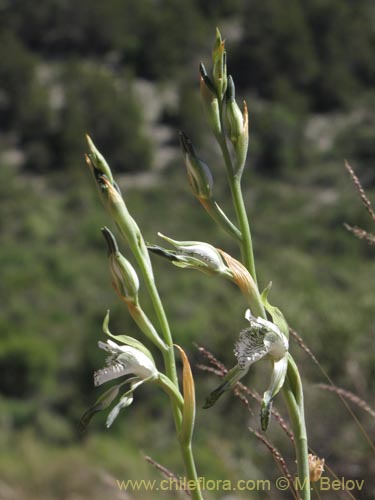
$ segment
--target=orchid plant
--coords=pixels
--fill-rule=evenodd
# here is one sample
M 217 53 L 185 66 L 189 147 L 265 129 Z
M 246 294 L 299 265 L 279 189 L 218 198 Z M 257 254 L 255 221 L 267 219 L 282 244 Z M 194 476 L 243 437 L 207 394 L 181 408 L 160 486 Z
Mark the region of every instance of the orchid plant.
M 121 411 L 132 403 L 134 390 L 144 383 L 155 383 L 169 394 L 177 434 L 186 470 L 186 478 L 199 486 L 192 448 L 192 441 L 195 413 L 194 383 L 188 359 L 183 349 L 177 346 L 183 361 L 182 391 L 177 376 L 174 344 L 168 320 L 155 282 L 150 252 L 166 258 L 179 268 L 198 270 L 208 275 L 218 275 L 234 283 L 243 295 L 247 307 L 245 315 L 248 325 L 234 342 L 234 354 L 237 362 L 224 378 L 223 382 L 207 396 L 204 408 L 210 408 L 224 392 L 231 389 L 244 377 L 255 362 L 264 358 L 271 362 L 271 383 L 264 393 L 260 417 L 261 428 L 265 432 L 269 425 L 273 400 L 281 390 L 284 394 L 294 435 L 301 500 L 310 500 L 309 467 L 302 384 L 298 369 L 289 350 L 289 328 L 283 313 L 267 300 L 271 285 L 260 292 L 257 280 L 250 228 L 241 187 L 241 181 L 248 150 L 248 110 L 244 101 L 242 111 L 236 102 L 234 79 L 227 73 L 226 48 L 218 29 L 213 51 L 213 69 L 210 77 L 204 66 L 200 64 L 200 89 L 204 111 L 210 128 L 221 151 L 237 220 L 232 222 L 214 198 L 214 179 L 209 167 L 198 155 L 186 133 L 180 132 L 180 139 L 190 185 L 193 193 L 207 213 L 238 245 L 241 252 L 241 261 L 206 242 L 178 241 L 159 233 L 160 237 L 173 248 L 146 244 L 139 228 L 129 211 L 125 201 L 106 161 L 88 136 L 89 153 L 86 158 L 102 200 L 127 245 L 127 252 L 133 254 L 138 270 L 121 254 L 115 237 L 107 227 L 102 232 L 107 243 L 113 286 L 141 331 L 163 355 L 164 369 L 157 368 L 153 356 L 140 340 L 124 335 L 113 335 L 108 329 L 109 313 L 104 317 L 103 330 L 111 339 L 99 343 L 99 348 L 109 353 L 106 367 L 94 372 L 94 382 L 97 387 L 115 380 L 115 385 L 108 389 L 83 416 L 81 422 L 83 429 L 95 413 L 108 408 L 120 397 L 108 415 L 106 425 L 110 426 Z M 140 286 L 145 286 L 150 296 L 157 318 L 157 325 L 151 321 L 142 307 L 138 294 Z M 198 487 L 189 490 L 193 499 L 202 499 L 202 493 Z

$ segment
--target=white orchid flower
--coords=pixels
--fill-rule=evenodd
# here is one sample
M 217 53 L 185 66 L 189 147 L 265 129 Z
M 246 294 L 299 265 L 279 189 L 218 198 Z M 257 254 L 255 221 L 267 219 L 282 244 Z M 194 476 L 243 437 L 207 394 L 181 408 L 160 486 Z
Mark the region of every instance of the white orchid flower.
M 132 343 L 134 345 L 119 345 L 111 340 L 104 342 L 98 341 L 98 347 L 110 353 L 106 360 L 107 366 L 99 370 L 94 373 L 94 385 L 98 386 L 109 381 L 132 374 L 136 376 L 125 379 L 118 384 L 112 387 L 99 397 L 95 404 L 88 410 L 84 414 L 81 419 L 81 429 L 84 430 L 94 414 L 109 407 L 114 400 L 118 395 L 121 387 L 126 384 L 130 384 L 130 389 L 122 395 L 119 402 L 112 410 L 109 414 L 105 426 L 110 427 L 118 415 L 121 409 L 130 405 L 133 401 L 133 393 L 135 389 L 144 383 L 149 381 L 158 379 L 159 373 L 157 369 L 150 353 L 144 346 L 134 339 L 124 336 L 118 336 L 124 341 Z M 133 347 L 138 344 L 141 348 Z
M 130 374 L 135 374 L 140 380 L 155 378 L 159 375 L 153 360 L 143 352 L 136 348 L 128 345 L 120 346 L 111 340 L 104 342 L 98 341 L 98 347 L 110 353 L 110 355 L 106 360 L 108 366 L 94 373 L 94 382 L 96 387 L 108 381 Z
M 210 408 L 225 391 L 230 389 L 248 372 L 251 365 L 255 362 L 261 359 L 267 358 L 271 360 L 273 364 L 273 369 L 269 388 L 264 394 L 261 413 L 261 419 L 262 429 L 265 430 L 268 426 L 272 401 L 283 385 L 286 374 L 288 362 L 288 351 L 289 343 L 287 338 L 274 323 L 259 317 L 254 317 L 248 309 L 244 317 L 250 322 L 250 327 L 241 332 L 238 339 L 235 344 L 234 353 L 238 362 L 227 374 L 224 378 L 224 382 L 209 395 L 205 403 L 204 408 Z

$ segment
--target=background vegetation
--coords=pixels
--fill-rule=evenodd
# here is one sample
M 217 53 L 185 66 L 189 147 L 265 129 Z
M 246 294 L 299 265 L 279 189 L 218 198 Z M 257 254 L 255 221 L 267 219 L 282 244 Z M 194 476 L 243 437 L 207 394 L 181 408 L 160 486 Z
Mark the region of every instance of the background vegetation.
M 96 346 L 106 308 L 111 309 L 113 332 L 139 334 L 111 289 L 104 245 L 98 228 L 110 222 L 99 202 L 83 160 L 84 133 L 88 131 L 107 158 L 119 180 L 131 210 L 149 241 L 156 241 L 157 230 L 179 239 L 206 240 L 236 255 L 236 250 L 205 216 L 188 190 L 176 132 L 181 127 L 193 138 L 214 173 L 216 196 L 228 206 L 228 194 L 218 153 L 207 131 L 200 107 L 197 79 L 199 59 L 208 63 L 216 24 L 227 39 L 229 73 L 233 73 L 239 98 L 247 98 L 250 114 L 250 155 L 244 183 L 262 286 L 273 280 L 272 297 L 336 383 L 370 402 L 370 383 L 373 378 L 374 290 L 373 250 L 344 230 L 343 221 L 373 230 L 343 166 L 344 157 L 354 166 L 370 198 L 374 200 L 374 72 L 370 1 L 328 0 L 257 1 L 99 0 L 1 0 L 0 5 L 0 143 L 1 181 L 0 257 L 2 306 L 0 312 L 0 499 L 46 499 L 129 498 L 118 491 L 115 479 L 160 477 L 142 457 L 147 453 L 180 475 L 182 471 L 165 397 L 149 386 L 136 394 L 136 402 L 108 432 L 100 415 L 84 437 L 77 434 L 79 416 L 96 397 L 91 373 L 104 362 Z M 207 347 L 230 366 L 233 362 L 232 344 L 243 323 L 244 302 L 233 288 L 212 278 L 173 269 L 167 263 L 155 260 L 161 292 L 178 342 L 187 350 L 193 366 L 202 360 L 193 342 Z M 257 428 L 257 405 L 252 418 L 231 394 L 210 411 L 198 410 L 195 443 L 200 471 L 208 478 L 253 479 L 275 478 L 280 474 L 265 446 L 247 431 L 248 423 Z M 365 490 L 358 498 L 371 498 L 370 446 L 338 398 L 317 388 L 324 378 L 307 356 L 292 343 L 306 382 L 306 408 L 311 445 L 341 477 L 365 480 Z M 195 369 L 198 406 L 218 380 Z M 294 469 L 293 451 L 274 423 L 268 433 Z M 256 368 L 246 381 L 260 391 L 264 387 L 262 367 Z M 369 433 L 372 425 L 368 414 L 355 408 L 359 421 Z M 289 498 L 277 491 L 252 493 L 253 498 Z M 146 498 L 144 491 L 128 497 Z M 284 412 L 281 396 L 276 405 Z M 341 491 L 334 498 L 348 498 Z

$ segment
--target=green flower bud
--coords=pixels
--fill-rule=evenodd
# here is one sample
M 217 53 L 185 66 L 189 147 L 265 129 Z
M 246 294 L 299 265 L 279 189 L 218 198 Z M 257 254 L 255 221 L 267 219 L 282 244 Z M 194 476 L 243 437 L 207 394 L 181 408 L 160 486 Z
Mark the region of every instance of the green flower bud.
M 219 106 L 219 102 L 215 87 L 209 78 L 204 66 L 201 62 L 200 67 L 200 92 L 202 100 L 203 107 L 205 112 L 208 123 L 214 134 L 218 138 L 221 134 L 221 127 Z
M 113 177 L 109 166 L 104 157 L 96 147 L 92 140 L 88 134 L 86 134 L 86 138 L 90 152 L 89 152 L 88 156 L 91 162 L 95 169 L 99 171 L 101 174 L 106 176 L 109 180 L 112 185 L 113 183 Z
M 219 274 L 231 278 L 232 275 L 224 261 L 218 249 L 207 243 L 196 241 L 177 241 L 159 233 L 157 234 L 176 248 L 178 251 L 169 251 L 157 246 L 149 247 L 150 250 L 171 260 L 177 267 L 193 269 L 199 270 L 208 274 Z
M 116 240 L 111 232 L 108 228 L 104 227 L 102 230 L 103 235 L 105 238 L 108 246 L 109 262 L 113 281 L 113 285 L 116 291 L 123 300 L 132 302 L 136 304 L 138 303 L 139 280 L 136 272 L 128 260 L 119 252 Z
M 210 169 L 203 161 L 199 159 L 191 142 L 184 132 L 180 132 L 180 141 L 185 157 L 185 162 L 190 185 L 195 196 L 200 200 L 206 200 L 211 198 L 213 183 L 213 178 Z
M 248 112 L 246 103 L 244 100 L 244 108 L 242 113 L 236 102 L 235 97 L 235 89 L 232 77 L 229 75 L 228 82 L 228 87 L 226 95 L 225 124 L 228 136 L 233 145 L 236 157 L 235 160 L 234 173 L 237 175 L 241 175 L 246 159 L 248 148 Z
M 217 93 L 221 101 L 225 94 L 227 86 L 227 72 L 226 59 L 225 42 L 222 40 L 220 32 L 218 28 L 216 28 L 216 37 L 214 45 L 212 57 L 213 57 L 213 78 Z
M 232 77 L 229 75 L 228 82 L 228 87 L 226 95 L 226 100 L 225 123 L 229 139 L 235 145 L 242 134 L 244 129 L 244 121 L 242 113 L 239 107 L 236 102 L 235 97 L 235 89 Z

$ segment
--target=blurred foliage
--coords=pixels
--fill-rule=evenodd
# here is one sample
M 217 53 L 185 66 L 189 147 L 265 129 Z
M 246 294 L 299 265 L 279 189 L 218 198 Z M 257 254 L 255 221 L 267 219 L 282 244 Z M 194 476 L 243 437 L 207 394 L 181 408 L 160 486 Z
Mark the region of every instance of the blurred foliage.
M 373 51 L 374 35 L 371 25 L 371 1 L 365 0 L 355 2 L 336 0 L 308 0 L 304 2 L 297 0 L 290 0 L 286 9 L 284 3 L 277 0 L 266 0 L 261 2 L 253 1 L 248 2 L 242 19 L 244 37 L 240 40 L 229 70 L 238 76 L 236 81 L 243 87 L 252 87 L 264 98 L 282 100 L 292 109 L 306 108 L 323 111 L 336 109 L 346 105 L 350 105 L 355 94 L 362 89 L 373 85 L 374 79 Z
M 208 61 L 215 24 L 220 25 L 228 47 L 228 67 L 236 82 L 238 99 L 247 98 L 250 116 L 250 156 L 243 180 L 262 287 L 273 280 L 272 301 L 282 309 L 336 383 L 370 400 L 370 379 L 375 376 L 369 339 L 373 329 L 373 251 L 344 230 L 343 221 L 371 230 L 370 221 L 342 164 L 345 157 L 352 163 L 373 200 L 374 173 L 373 80 L 373 64 L 370 58 L 372 37 L 368 1 L 315 0 L 290 2 L 229 0 L 180 2 L 176 0 L 83 0 L 0 1 L 0 160 L 3 181 L 0 185 L 1 340 L 0 345 L 0 446 L 7 452 L 0 455 L 0 498 L 98 498 L 111 492 L 117 499 L 112 477 L 159 478 L 158 473 L 144 463 L 140 448 L 179 474 L 182 470 L 165 396 L 149 386 L 137 392 L 136 402 L 108 433 L 100 415 L 86 436 L 77 436 L 78 418 L 98 394 L 92 385 L 92 372 L 105 362 L 96 346 L 106 308 L 111 310 L 112 332 L 140 335 L 111 288 L 100 226 L 112 224 L 100 204 L 82 157 L 85 131 L 91 134 L 113 168 L 132 212 L 148 241 L 155 242 L 157 230 L 178 239 L 206 240 L 237 256 L 237 248 L 210 222 L 188 190 L 183 165 L 175 150 L 165 169 L 141 185 L 137 173 L 155 173 L 157 147 L 175 147 L 178 127 L 189 133 L 215 175 L 215 196 L 232 215 L 222 163 L 202 117 L 198 91 L 198 60 Z M 230 284 L 197 273 L 179 270 L 153 256 L 158 282 L 177 342 L 187 350 L 196 376 L 198 407 L 218 380 L 194 368 L 202 360 L 192 343 L 203 344 L 230 366 L 233 362 L 232 346 L 235 336 L 243 327 L 244 300 Z M 231 393 L 209 415 L 198 408 L 196 443 L 199 469 L 209 478 L 263 478 L 279 472 L 261 443 L 245 433 L 249 419 L 257 427 L 257 406 L 251 418 Z M 306 404 L 313 447 L 329 458 L 331 467 L 341 476 L 364 478 L 370 491 L 369 447 L 335 396 L 321 393 L 313 385 L 325 380 L 301 350 L 291 344 L 307 382 Z M 160 111 L 150 124 L 149 112 L 155 103 L 141 93 L 141 78 L 152 81 Z M 293 450 L 273 424 L 269 433 L 294 468 Z M 176 94 L 175 101 L 159 101 L 159 90 L 169 85 Z M 262 367 L 247 378 L 260 391 L 264 386 Z M 150 302 L 141 288 L 143 305 L 152 316 Z M 171 131 L 164 143 L 158 136 L 163 127 Z M 362 424 L 368 429 L 370 421 L 357 410 Z M 280 397 L 276 404 L 284 411 Z

